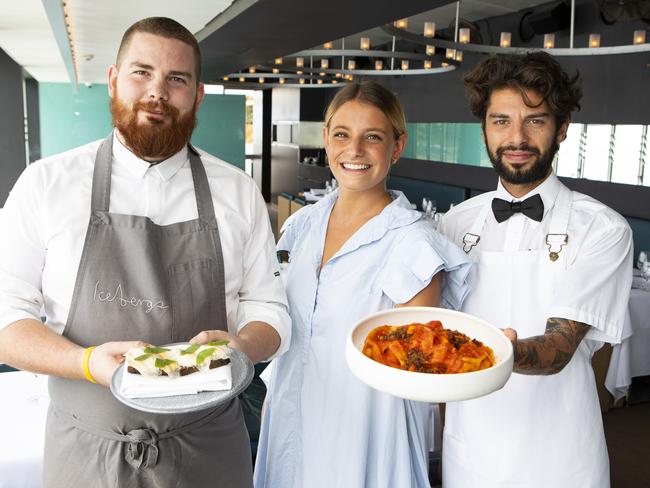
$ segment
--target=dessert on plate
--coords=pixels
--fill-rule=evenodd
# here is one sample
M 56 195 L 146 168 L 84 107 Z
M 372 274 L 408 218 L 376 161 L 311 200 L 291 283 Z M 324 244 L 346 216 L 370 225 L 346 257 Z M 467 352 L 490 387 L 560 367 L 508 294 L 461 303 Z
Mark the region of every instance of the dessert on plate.
M 138 374 L 148 377 L 167 376 L 173 378 L 210 370 L 230 363 L 230 349 L 227 345 L 229 341 L 223 340 L 208 343 L 203 345 L 197 344 L 185 344 L 162 347 L 152 346 L 131 349 L 125 354 L 127 373 Z

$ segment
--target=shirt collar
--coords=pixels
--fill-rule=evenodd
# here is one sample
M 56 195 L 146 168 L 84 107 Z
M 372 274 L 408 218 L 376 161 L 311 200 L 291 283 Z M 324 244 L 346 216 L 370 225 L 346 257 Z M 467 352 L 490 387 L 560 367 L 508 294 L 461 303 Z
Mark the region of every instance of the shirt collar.
M 504 187 L 500 177 L 499 179 L 495 197 L 510 201 L 521 201 L 537 194 L 539 194 L 544 205 L 544 217 L 553 207 L 562 185 L 556 175 L 552 171 L 549 176 L 538 186 L 525 195 L 519 198 L 513 197 Z
M 170 180 L 189 159 L 188 147 L 186 146 L 178 152 L 160 163 L 154 165 L 138 157 L 134 154 L 122 143 L 114 131 L 113 144 L 113 158 L 116 163 L 127 168 L 134 178 L 144 178 L 145 174 L 150 171 L 157 175 L 164 181 Z
M 401 191 L 388 190 L 393 200 L 386 206 L 379 215 L 369 221 L 350 238 L 336 254 L 335 257 L 352 252 L 362 246 L 379 240 L 390 230 L 406 226 L 422 218 L 422 213 L 412 209 L 410 203 Z M 318 221 L 316 227 L 320 232 L 320 241 L 324 243 L 330 212 L 338 196 L 338 190 L 336 190 L 316 204 L 319 211 L 314 216 Z
M 393 201 L 387 205 L 377 217 L 377 223 L 381 223 L 385 227 L 390 229 L 407 225 L 421 218 L 423 214 L 411 208 L 411 204 L 404 194 L 400 191 L 392 190 L 388 190 Z M 322 202 L 320 216 L 328 215 L 338 197 L 338 189 L 324 196 Z

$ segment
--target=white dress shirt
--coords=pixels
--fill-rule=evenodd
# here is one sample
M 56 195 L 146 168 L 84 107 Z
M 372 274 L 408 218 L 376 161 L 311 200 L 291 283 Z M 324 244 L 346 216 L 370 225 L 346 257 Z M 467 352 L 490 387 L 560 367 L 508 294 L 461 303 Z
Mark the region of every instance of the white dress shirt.
M 96 141 L 67 152 L 41 160 L 29 166 L 20 177 L 7 199 L 0 223 L 0 329 L 22 318 L 39 319 L 41 306 L 45 308 L 46 326 L 61 334 L 66 323 L 90 214 L 92 178 L 96 153 L 101 141 Z M 250 321 L 263 321 L 275 328 L 281 337 L 281 344 L 274 357 L 286 351 L 289 345 L 291 328 L 284 291 L 278 270 L 274 241 L 265 204 L 253 180 L 240 170 L 204 152 L 199 151 L 206 170 L 219 229 L 225 268 L 225 282 L 228 329 L 234 335 Z M 198 218 L 198 214 L 187 148 L 158 164 L 152 165 L 138 158 L 114 137 L 110 205 L 110 212 L 149 217 L 155 224 L 164 225 Z
M 626 303 L 619 303 L 618 297 L 628 296 L 632 277 L 631 261 L 633 249 L 632 232 L 626 220 L 613 210 L 587 195 L 572 192 L 572 202 L 567 231 L 569 242 L 563 251 L 568 253 L 568 266 L 554 294 L 554 306 L 548 311 L 548 317 L 559 317 L 582 322 L 593 326 L 586 338 L 615 343 L 620 342 Z M 490 210 L 477 243 L 481 250 L 490 252 L 540 250 L 546 249 L 545 238 L 549 231 L 551 216 L 562 184 L 555 174 L 551 174 L 543 183 L 521 198 L 513 198 L 499 181 L 496 191 L 485 193 L 464 202 L 447 212 L 441 220 L 438 230 L 455 243 L 462 246 L 464 236 L 470 229 L 481 209 L 496 197 L 509 201 L 520 201 L 539 193 L 544 205 L 544 214 L 541 222 L 534 221 L 521 213 L 517 213 L 499 224 Z

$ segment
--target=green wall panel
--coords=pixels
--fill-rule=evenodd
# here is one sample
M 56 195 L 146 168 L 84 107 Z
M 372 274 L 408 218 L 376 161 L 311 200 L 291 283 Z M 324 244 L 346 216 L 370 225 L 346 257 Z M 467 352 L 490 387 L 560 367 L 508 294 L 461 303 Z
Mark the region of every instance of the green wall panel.
M 109 98 L 106 84 L 96 84 L 89 88 L 84 85 L 79 85 L 76 93 L 73 92 L 72 85 L 67 83 L 39 83 L 39 107 L 42 157 L 53 155 L 104 137 L 110 133 L 112 127 L 109 109 Z
M 407 128 L 409 135 L 409 140 L 403 156 L 416 159 L 490 167 L 491 165 L 484 146 L 480 124 L 476 123 L 407 123 Z
M 245 167 L 245 95 L 206 95 L 201 105 L 198 116 L 198 125 L 195 130 L 192 139 L 192 144 L 242 169 Z
M 95 140 L 106 137 L 112 128 L 109 106 L 109 98 L 106 84 L 95 84 L 91 88 L 79 84 L 76 94 L 69 83 L 39 83 L 41 145 L 43 157 L 63 152 Z M 198 125 L 192 138 L 192 144 L 240 168 L 244 169 L 245 151 L 244 129 L 245 121 L 245 97 L 241 95 L 206 95 L 198 113 Z

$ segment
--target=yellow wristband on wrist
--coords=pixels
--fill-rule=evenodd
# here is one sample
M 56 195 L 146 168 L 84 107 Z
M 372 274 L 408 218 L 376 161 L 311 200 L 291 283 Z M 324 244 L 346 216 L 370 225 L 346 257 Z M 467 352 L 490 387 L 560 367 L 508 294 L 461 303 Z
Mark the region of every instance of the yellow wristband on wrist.
M 89 382 L 93 383 L 97 383 L 90 372 L 89 367 L 89 361 L 90 355 L 97 346 L 92 346 L 85 349 L 83 357 L 82 366 L 83 372 L 85 377 Z

